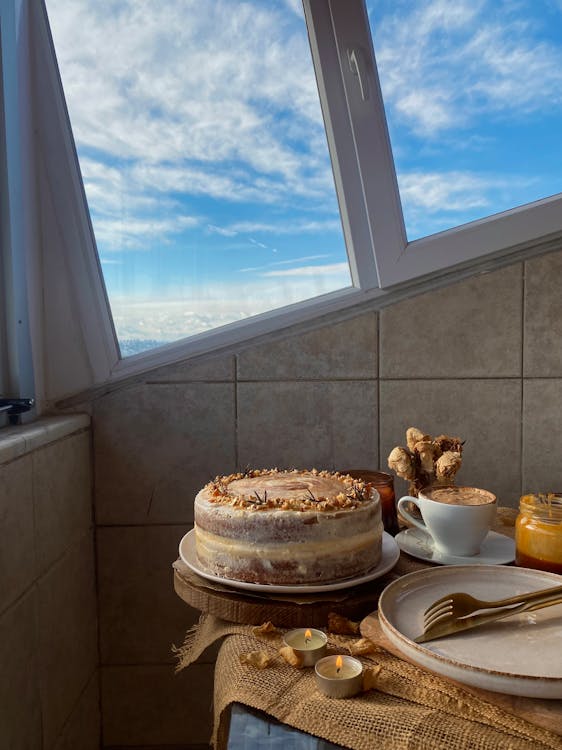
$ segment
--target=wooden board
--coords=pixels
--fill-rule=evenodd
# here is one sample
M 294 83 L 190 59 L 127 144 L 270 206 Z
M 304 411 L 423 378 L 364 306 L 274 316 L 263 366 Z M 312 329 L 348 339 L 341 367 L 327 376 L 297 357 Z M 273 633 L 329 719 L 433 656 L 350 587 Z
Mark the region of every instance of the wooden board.
M 214 584 L 192 572 L 182 561 L 178 560 L 174 564 L 174 587 L 178 596 L 189 605 L 199 610 L 232 622 L 257 625 L 269 621 L 280 627 L 311 627 L 326 628 L 329 612 L 335 612 L 358 622 L 377 606 L 378 599 L 382 590 L 392 579 L 387 575 L 368 583 L 346 590 L 292 597 L 261 594 L 257 595 L 248 592 Z
M 462 684 L 441 675 L 437 675 L 442 679 L 453 684 L 478 697 L 536 725 L 562 736 L 562 700 L 545 700 L 508 695 L 480 689 Z M 360 626 L 361 634 L 386 650 L 403 660 L 411 663 L 421 669 L 425 669 L 416 664 L 387 639 L 380 626 L 377 613 L 373 611 L 361 621 Z

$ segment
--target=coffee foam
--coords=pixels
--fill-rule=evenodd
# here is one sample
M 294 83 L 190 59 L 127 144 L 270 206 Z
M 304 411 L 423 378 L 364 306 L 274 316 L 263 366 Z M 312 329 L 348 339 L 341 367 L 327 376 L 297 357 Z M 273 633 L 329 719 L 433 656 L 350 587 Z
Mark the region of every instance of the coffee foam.
M 420 493 L 425 497 L 434 501 L 446 504 L 454 505 L 473 506 L 488 504 L 494 502 L 495 498 L 493 494 L 485 490 L 469 487 L 456 487 L 441 487 L 428 490 Z

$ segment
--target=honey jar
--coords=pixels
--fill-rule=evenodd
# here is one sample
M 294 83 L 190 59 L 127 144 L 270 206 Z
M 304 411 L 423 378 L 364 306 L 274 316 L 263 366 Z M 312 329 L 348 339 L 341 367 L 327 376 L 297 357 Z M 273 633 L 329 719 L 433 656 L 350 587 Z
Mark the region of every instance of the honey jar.
M 519 566 L 543 570 L 562 574 L 562 494 L 550 494 L 524 495 L 520 500 L 520 507 L 515 526 L 516 556 L 516 564 Z
M 354 478 L 363 480 L 374 487 L 380 495 L 382 520 L 385 531 L 394 536 L 398 533 L 399 529 L 398 524 L 394 487 L 394 476 L 381 471 L 376 471 L 365 469 L 347 469 L 342 471 L 343 474 L 348 474 Z

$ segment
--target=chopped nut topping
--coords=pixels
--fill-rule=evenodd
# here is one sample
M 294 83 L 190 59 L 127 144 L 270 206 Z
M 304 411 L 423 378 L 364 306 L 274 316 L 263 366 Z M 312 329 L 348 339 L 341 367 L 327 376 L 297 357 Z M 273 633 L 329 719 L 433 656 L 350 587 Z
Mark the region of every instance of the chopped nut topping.
M 244 472 L 238 472 L 223 476 L 218 476 L 205 486 L 210 502 L 231 507 L 254 510 L 270 510 L 277 509 L 304 512 L 312 510 L 327 512 L 358 507 L 371 498 L 371 486 L 360 479 L 355 479 L 348 475 L 322 470 L 303 471 L 296 469 L 281 471 L 277 469 L 252 469 L 246 468 Z M 279 475 L 287 475 L 292 483 L 292 474 L 297 482 L 302 478 L 303 490 L 288 497 L 271 497 L 265 488 L 257 487 L 246 494 L 235 490 L 230 491 L 229 487 L 234 481 L 259 477 L 275 477 Z M 341 484 L 341 491 L 330 498 L 320 494 L 316 495 L 306 484 L 306 476 L 332 479 Z

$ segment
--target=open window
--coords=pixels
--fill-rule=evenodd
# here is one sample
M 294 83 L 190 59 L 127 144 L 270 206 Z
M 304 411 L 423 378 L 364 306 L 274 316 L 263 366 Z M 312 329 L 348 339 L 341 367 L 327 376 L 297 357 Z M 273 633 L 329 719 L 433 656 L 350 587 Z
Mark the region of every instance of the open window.
M 562 235 L 561 158 L 556 142 L 560 112 L 561 10 L 549 3 L 392 2 L 383 0 L 294 0 L 141 4 L 128 0 L 47 0 L 47 7 L 24 0 L 9 0 L 1 8 L 20 20 L 14 32 L 20 61 L 27 61 L 26 86 L 4 70 L 2 78 L 19 91 L 17 102 L 4 91 L 5 111 L 16 106 L 31 143 L 23 188 L 36 203 L 40 251 L 26 255 L 32 282 L 40 278 L 44 313 L 31 315 L 35 361 L 38 335 L 49 356 L 39 357 L 46 394 L 53 399 L 166 363 L 226 347 L 340 309 L 365 304 L 376 307 L 481 270 L 558 248 Z
M 168 0 L 159 3 L 47 0 L 47 8 L 103 275 L 122 358 L 353 286 L 351 277 L 302 7 L 284 0 L 189 3 Z
M 315 36 L 317 65 L 323 74 L 328 103 L 338 83 L 343 91 L 332 102 L 331 111 L 339 110 L 345 97 L 381 288 L 386 288 L 472 263 L 482 259 L 551 247 L 560 240 L 562 225 L 562 158 L 557 143 L 562 105 L 560 94 L 562 50 L 562 14 L 560 8 L 545 2 L 509 4 L 483 3 L 394 3 L 379 0 L 345 3 L 311 0 L 305 3 Z M 372 35 L 379 65 L 375 64 Z M 334 132 L 336 143 L 340 136 L 338 128 Z

